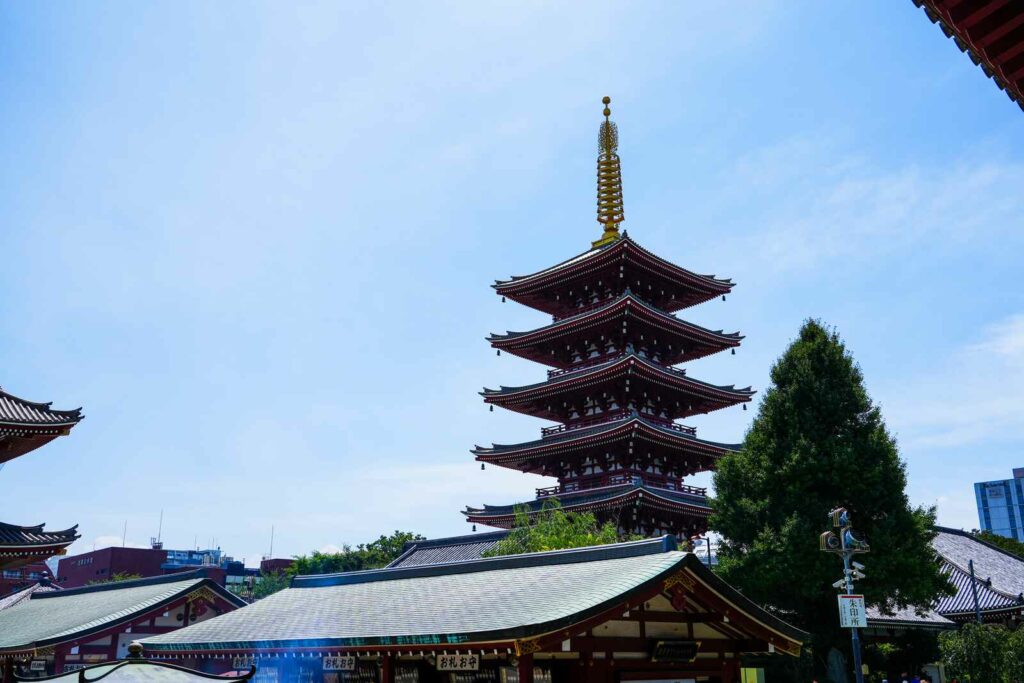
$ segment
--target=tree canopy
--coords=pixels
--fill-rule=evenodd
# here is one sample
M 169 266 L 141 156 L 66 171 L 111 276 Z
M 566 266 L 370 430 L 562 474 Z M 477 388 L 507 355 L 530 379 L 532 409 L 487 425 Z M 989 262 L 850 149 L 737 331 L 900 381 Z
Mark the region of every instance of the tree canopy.
M 405 543 L 417 540 L 425 540 L 420 534 L 395 530 L 390 536 L 381 535 L 377 540 L 352 547 L 345 545 L 340 552 L 328 553 L 314 551 L 308 555 L 298 556 L 288 571 L 289 576 L 343 572 L 384 567 L 399 556 Z
M 1018 628 L 1011 632 L 1001 625 L 967 623 L 958 630 L 942 634 L 938 640 L 948 675 L 974 683 L 1015 683 L 1024 679 L 1024 629 Z
M 514 527 L 506 538 L 498 542 L 496 546 L 484 553 L 484 557 L 529 553 L 614 543 L 622 539 L 613 523 L 599 524 L 593 512 L 577 513 L 563 510 L 558 499 L 547 499 L 539 513 L 531 517 L 525 506 L 516 509 Z
M 813 634 L 819 663 L 833 644 L 846 651 L 848 634 L 839 630 L 835 590 L 830 585 L 843 575 L 839 559 L 818 549 L 818 536 L 829 528 L 828 512 L 839 506 L 849 509 L 855 529 L 870 542 L 871 552 L 861 557 L 868 578 L 857 585 L 870 603 L 888 609 L 910 605 L 927 609 L 940 594 L 951 592 L 931 549 L 935 508 L 911 507 L 905 494 L 906 472 L 895 443 L 865 388 L 862 373 L 836 333 L 815 320 L 807 320 L 795 340 L 771 369 L 771 383 L 740 451 L 721 458 L 714 476 L 715 496 L 710 524 L 723 538 L 719 548 L 719 573 L 746 595 Z

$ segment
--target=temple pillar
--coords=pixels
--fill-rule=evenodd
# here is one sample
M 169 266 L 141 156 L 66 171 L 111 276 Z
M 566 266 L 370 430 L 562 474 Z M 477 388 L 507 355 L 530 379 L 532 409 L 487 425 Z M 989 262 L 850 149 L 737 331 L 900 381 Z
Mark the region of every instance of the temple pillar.
M 518 668 L 519 683 L 533 683 L 533 678 L 534 658 L 532 654 L 525 654 L 519 657 Z

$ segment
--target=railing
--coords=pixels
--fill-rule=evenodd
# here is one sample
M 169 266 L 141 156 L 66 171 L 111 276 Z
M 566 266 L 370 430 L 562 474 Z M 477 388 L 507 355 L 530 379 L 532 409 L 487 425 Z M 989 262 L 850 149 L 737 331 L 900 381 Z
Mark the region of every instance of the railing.
M 594 416 L 575 420 L 571 422 L 551 427 L 542 428 L 542 439 L 570 431 L 592 427 L 600 424 L 612 422 L 632 417 L 641 417 L 650 422 L 655 423 L 660 427 L 695 436 L 696 428 L 679 424 L 669 420 L 641 414 L 634 410 L 628 409 L 620 409 Z
M 706 488 L 691 486 L 683 483 L 682 479 L 657 474 L 645 473 L 625 472 L 627 473 L 593 475 L 565 481 L 557 486 L 540 488 L 536 489 L 537 499 L 549 496 L 624 484 L 640 484 L 656 488 L 705 497 L 707 492 Z
M 610 302 L 619 297 L 613 294 L 613 295 L 602 299 L 597 302 L 578 307 L 562 315 L 553 315 L 553 321 L 555 322 L 576 316 L 589 311 L 605 306 Z
M 685 377 L 687 374 L 685 369 L 672 367 L 651 359 L 649 356 L 633 351 L 625 351 L 610 355 L 603 355 L 572 365 L 567 368 L 555 369 L 547 371 L 547 378 L 550 379 L 613 361 L 619 360 L 629 355 L 634 355 L 641 359 L 650 361 L 655 364 L 661 369 Z

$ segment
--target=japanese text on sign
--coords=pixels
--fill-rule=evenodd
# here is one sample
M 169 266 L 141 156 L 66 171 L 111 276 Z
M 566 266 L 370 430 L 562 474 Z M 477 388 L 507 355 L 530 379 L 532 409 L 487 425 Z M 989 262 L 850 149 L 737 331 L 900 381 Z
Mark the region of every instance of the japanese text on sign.
M 326 671 L 332 670 L 337 671 L 355 671 L 357 660 L 355 656 L 341 655 L 343 656 L 327 656 L 322 658 L 322 668 Z
M 472 654 L 461 655 L 457 654 L 455 655 L 438 655 L 436 659 L 436 667 L 438 671 L 479 671 L 479 659 L 478 655 Z
M 865 628 L 867 625 L 864 599 L 864 595 L 838 595 L 840 619 L 840 626 L 844 628 Z

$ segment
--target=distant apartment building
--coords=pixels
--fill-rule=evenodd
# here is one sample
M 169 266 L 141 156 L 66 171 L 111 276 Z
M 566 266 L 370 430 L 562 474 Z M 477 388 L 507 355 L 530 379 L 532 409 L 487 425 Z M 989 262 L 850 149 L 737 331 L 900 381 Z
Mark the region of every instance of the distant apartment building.
M 1024 467 L 1013 469 L 1013 479 L 975 483 L 975 491 L 981 529 L 1024 542 Z

